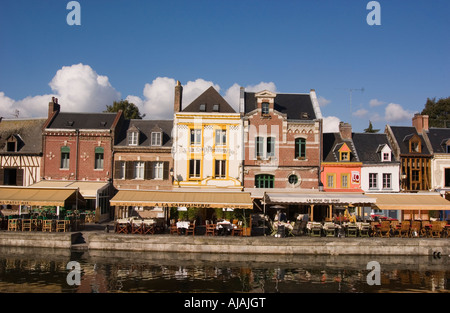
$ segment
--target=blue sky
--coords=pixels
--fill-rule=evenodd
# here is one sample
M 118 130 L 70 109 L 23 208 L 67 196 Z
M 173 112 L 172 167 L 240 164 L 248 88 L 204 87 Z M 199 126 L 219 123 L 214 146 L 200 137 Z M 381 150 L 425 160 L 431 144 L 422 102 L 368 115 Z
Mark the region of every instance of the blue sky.
M 79 0 L 81 25 L 68 25 L 66 18 L 72 10 L 66 8 L 68 0 L 1 0 L 0 5 L 0 116 L 11 118 L 19 112 L 19 117 L 45 116 L 47 105 L 53 95 L 59 98 L 63 111 L 101 111 L 114 100 L 127 99 L 136 103 L 148 118 L 171 118 L 174 86 L 177 79 L 185 86 L 185 101 L 191 101 L 210 85 L 214 85 L 229 102 L 237 102 L 239 85 L 253 91 L 264 88 L 287 93 L 305 93 L 314 88 L 320 100 L 326 125 L 335 125 L 338 120 L 352 123 L 354 131 L 363 131 L 371 120 L 375 128 L 384 129 L 385 125 L 411 125 L 412 114 L 422 110 L 427 98 L 450 97 L 450 0 L 413 1 L 399 0 L 380 0 L 381 25 L 368 26 L 366 18 L 369 13 L 366 0 L 322 0 L 318 1 L 272 0 L 187 0 L 157 1 Z

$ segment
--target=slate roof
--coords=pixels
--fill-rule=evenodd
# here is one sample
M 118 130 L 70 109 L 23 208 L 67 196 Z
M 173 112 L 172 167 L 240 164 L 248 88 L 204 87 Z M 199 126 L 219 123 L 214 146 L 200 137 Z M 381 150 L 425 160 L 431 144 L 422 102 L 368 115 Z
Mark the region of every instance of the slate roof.
M 123 147 L 128 146 L 127 137 L 127 131 L 130 129 L 137 129 L 139 132 L 139 142 L 138 147 L 156 147 L 151 145 L 151 133 L 156 131 L 160 131 L 163 133 L 162 138 L 162 145 L 157 147 L 161 147 L 172 148 L 172 137 L 171 137 L 173 125 L 173 120 L 153 120 L 133 119 L 130 120 L 124 120 L 118 137 L 118 142 L 116 146 Z
M 274 110 L 287 115 L 287 118 L 291 120 L 299 120 L 303 119 L 312 120 L 316 119 L 316 115 L 314 111 L 313 104 L 311 98 L 309 94 L 297 94 L 277 93 L 274 102 Z M 245 113 L 249 113 L 257 108 L 257 101 L 254 92 L 245 92 L 244 97 Z M 305 118 L 303 117 L 303 113 L 307 113 L 309 117 Z
M 416 155 L 429 155 L 430 153 L 425 142 L 424 138 L 422 134 L 418 134 L 415 127 L 411 126 L 390 126 L 392 133 L 396 140 L 399 146 L 400 154 L 411 154 L 409 151 L 409 140 L 414 134 L 419 136 L 421 140 L 422 148 L 421 153 L 413 153 Z
M 339 161 L 339 150 L 345 142 L 351 151 L 350 162 L 360 162 L 357 152 L 355 148 L 352 140 L 347 140 L 342 139 L 340 133 L 323 133 L 323 162 L 340 162 L 344 163 L 348 161 Z
M 68 113 L 60 112 L 47 127 L 53 129 L 102 129 L 104 130 L 111 129 L 118 113 Z
M 211 86 L 185 108 L 181 112 L 194 112 L 225 113 L 237 113 L 224 98 L 216 91 L 214 87 Z M 219 104 L 218 111 L 214 111 L 214 105 L 216 105 Z M 201 110 L 201 105 L 205 105 L 205 110 Z
M 434 154 L 435 153 L 447 153 L 446 148 L 446 141 L 450 139 L 450 128 L 429 128 L 427 135 L 431 145 Z
M 28 154 L 38 154 L 42 153 L 42 128 L 47 119 L 43 118 L 41 119 L 23 119 L 1 120 L 0 125 L 0 153 Z M 16 136 L 18 143 L 17 152 L 6 152 L 6 141 L 12 136 Z
M 392 148 L 389 142 L 386 134 L 382 133 L 353 133 L 352 136 L 353 143 L 356 149 L 359 159 L 363 164 L 388 163 L 397 163 L 397 162 L 392 152 Z M 384 161 L 382 162 L 381 150 L 386 144 L 391 150 L 391 162 Z

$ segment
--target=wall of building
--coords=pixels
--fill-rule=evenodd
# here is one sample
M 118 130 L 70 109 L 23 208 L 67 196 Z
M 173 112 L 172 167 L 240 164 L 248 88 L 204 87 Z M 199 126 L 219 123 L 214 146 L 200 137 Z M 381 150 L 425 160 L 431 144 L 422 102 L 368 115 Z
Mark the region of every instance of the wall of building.
M 366 192 L 399 192 L 400 188 L 399 165 L 376 165 L 372 166 L 362 166 L 361 171 L 361 188 Z M 376 173 L 378 178 L 377 183 L 377 188 L 369 188 L 369 173 Z M 383 189 L 383 174 L 387 174 L 387 173 L 391 174 L 391 188 Z

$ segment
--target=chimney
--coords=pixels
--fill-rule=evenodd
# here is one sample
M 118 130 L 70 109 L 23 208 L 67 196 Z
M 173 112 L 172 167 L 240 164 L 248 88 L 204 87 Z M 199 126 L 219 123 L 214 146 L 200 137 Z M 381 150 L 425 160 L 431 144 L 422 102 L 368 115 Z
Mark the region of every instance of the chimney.
M 241 114 L 245 114 L 245 89 L 244 87 L 240 87 L 240 91 L 239 106 L 239 111 Z
M 428 124 L 429 116 L 427 115 L 422 115 L 418 113 L 416 114 L 415 114 L 412 120 L 412 124 L 416 129 L 416 131 L 420 134 L 424 132 L 422 131 L 428 131 Z
M 183 88 L 180 83 L 181 82 L 177 81 L 177 85 L 175 87 L 174 107 L 174 113 L 180 112 L 182 107 L 182 98 Z
M 56 111 L 60 112 L 60 105 L 58 103 L 58 99 L 54 97 L 52 97 L 52 101 L 50 103 L 49 101 L 48 114 L 48 118 L 50 118 L 52 114 Z
M 342 139 L 352 139 L 352 128 L 350 124 L 348 123 L 340 122 L 339 125 L 339 131 L 341 135 Z

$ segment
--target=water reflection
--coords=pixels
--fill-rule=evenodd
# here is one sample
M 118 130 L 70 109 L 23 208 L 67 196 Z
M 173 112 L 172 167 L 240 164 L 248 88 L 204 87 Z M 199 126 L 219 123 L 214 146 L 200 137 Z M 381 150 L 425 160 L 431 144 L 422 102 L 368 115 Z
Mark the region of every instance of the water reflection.
M 344 256 L 282 256 L 211 254 L 167 253 L 100 251 L 78 252 L 64 250 L 0 247 L 0 292 L 28 293 L 37 292 L 67 293 L 146 292 L 214 292 L 225 293 L 244 292 L 276 293 L 343 292 L 347 293 L 358 292 L 370 293 L 381 292 L 450 292 L 450 281 L 449 256 L 443 256 L 439 259 L 431 257 Z M 381 264 L 380 285 L 368 285 L 367 278 L 370 271 L 366 269 L 367 263 L 375 260 Z M 68 261 L 78 261 L 81 266 L 80 285 L 68 285 L 67 278 L 70 271 L 66 268 Z

